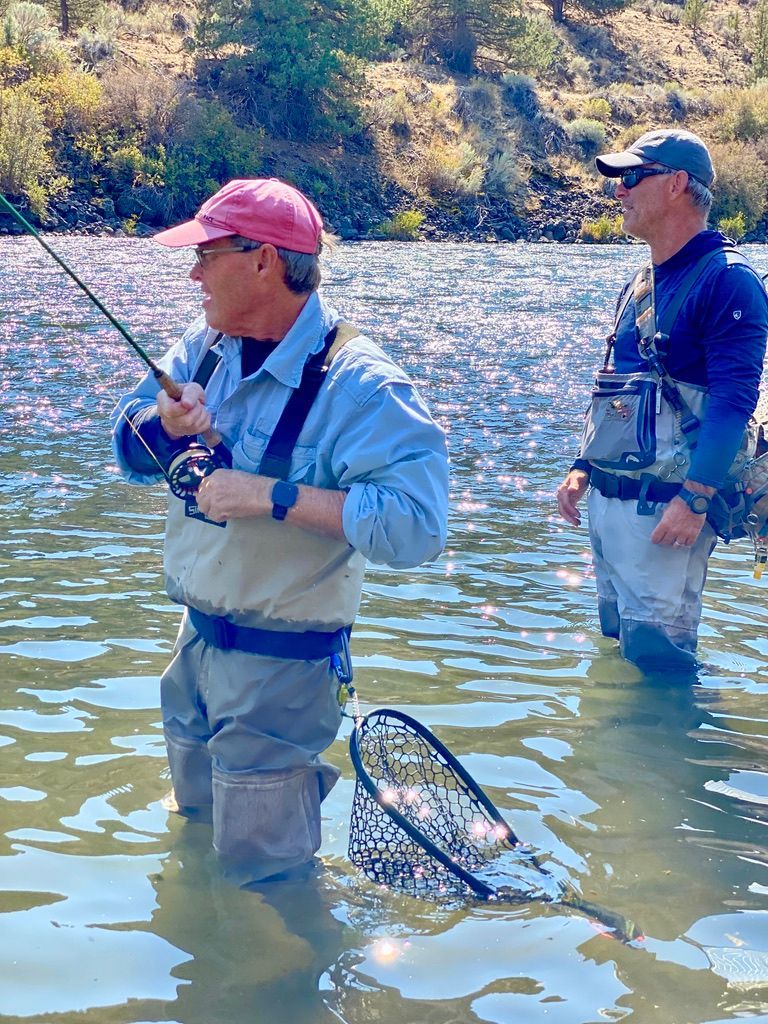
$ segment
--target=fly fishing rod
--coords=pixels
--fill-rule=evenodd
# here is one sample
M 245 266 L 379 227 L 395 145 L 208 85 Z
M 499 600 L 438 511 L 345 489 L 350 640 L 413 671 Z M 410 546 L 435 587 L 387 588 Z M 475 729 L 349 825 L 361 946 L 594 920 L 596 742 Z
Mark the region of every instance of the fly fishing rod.
M 202 435 L 205 445 L 194 441 L 182 452 L 173 459 L 167 469 L 161 466 L 173 494 L 185 501 L 188 515 L 198 518 L 205 518 L 197 511 L 194 495 L 203 479 L 219 468 L 231 466 L 231 457 L 217 431 L 210 429 Z M 103 303 L 12 204 L 0 192 L 0 209 L 4 210 L 30 235 L 34 238 L 86 295 L 128 343 L 150 370 L 164 392 L 172 399 L 180 400 L 184 389 L 155 363 L 123 324 L 115 318 Z

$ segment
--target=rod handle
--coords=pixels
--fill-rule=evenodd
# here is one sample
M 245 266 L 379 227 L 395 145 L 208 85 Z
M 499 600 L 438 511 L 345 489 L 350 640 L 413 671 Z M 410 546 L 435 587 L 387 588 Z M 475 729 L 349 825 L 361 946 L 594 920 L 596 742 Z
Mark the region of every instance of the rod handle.
M 164 371 L 155 365 L 153 365 L 153 372 L 158 382 L 162 388 L 172 399 L 177 400 L 181 398 L 183 391 L 182 385 L 175 381 Z M 222 443 L 222 437 L 212 428 L 201 435 L 205 443 L 213 450 Z

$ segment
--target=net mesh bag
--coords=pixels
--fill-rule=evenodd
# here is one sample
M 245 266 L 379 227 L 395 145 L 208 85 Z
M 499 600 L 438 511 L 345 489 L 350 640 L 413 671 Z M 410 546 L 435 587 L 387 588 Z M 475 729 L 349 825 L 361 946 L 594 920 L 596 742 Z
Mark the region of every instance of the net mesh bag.
M 350 741 L 350 752 L 357 776 L 351 819 L 349 857 L 372 881 L 418 896 L 430 898 L 479 897 L 528 900 L 533 897 L 554 898 L 543 893 L 541 884 L 552 880 L 453 755 L 429 730 L 407 715 L 390 709 L 379 709 L 358 720 Z

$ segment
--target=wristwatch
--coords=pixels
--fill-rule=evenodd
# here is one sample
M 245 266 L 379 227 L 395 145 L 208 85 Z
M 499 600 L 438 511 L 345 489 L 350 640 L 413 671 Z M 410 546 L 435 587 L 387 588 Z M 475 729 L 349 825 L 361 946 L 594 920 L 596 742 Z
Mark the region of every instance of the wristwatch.
M 280 521 L 285 519 L 289 509 L 295 504 L 298 498 L 298 485 L 280 480 L 277 480 L 273 486 L 271 493 L 271 500 L 273 504 L 271 515 L 273 519 Z
M 697 514 L 704 515 L 708 512 L 711 502 L 711 498 L 703 494 L 696 493 L 684 487 L 678 491 L 677 496 L 687 504 L 691 511 Z

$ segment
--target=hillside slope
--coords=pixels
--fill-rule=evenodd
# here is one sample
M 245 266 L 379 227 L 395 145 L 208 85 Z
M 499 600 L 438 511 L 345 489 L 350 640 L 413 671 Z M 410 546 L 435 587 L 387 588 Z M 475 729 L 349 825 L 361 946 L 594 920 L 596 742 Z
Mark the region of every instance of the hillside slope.
M 714 215 L 734 234 L 765 241 L 765 189 L 768 184 L 768 83 L 755 81 L 755 33 L 758 0 L 720 0 L 710 4 L 706 22 L 695 32 L 683 23 L 681 1 L 637 0 L 609 17 L 589 17 L 573 9 L 567 22 L 553 29 L 544 0 L 528 0 L 526 10 L 537 15 L 556 41 L 556 58 L 536 78 L 503 70 L 493 54 L 479 53 L 478 74 L 455 75 L 439 65 L 419 63 L 396 46 L 389 59 L 366 65 L 357 127 L 311 143 L 282 138 L 273 130 L 259 130 L 251 162 L 208 159 L 204 172 L 189 180 L 199 187 L 237 173 L 273 174 L 291 180 L 315 198 L 334 229 L 344 238 L 373 237 L 564 240 L 617 238 L 616 204 L 592 165 L 595 153 L 623 146 L 648 128 L 679 125 L 699 131 L 712 144 L 723 192 Z M 104 230 L 149 233 L 181 211 L 162 199 L 169 172 L 162 140 L 182 103 L 209 101 L 211 85 L 196 77 L 193 37 L 197 7 L 191 1 L 149 6 L 141 17 L 117 15 L 110 57 L 93 63 L 112 118 L 122 104 L 124 121 L 134 118 L 134 136 L 121 129 L 92 126 L 86 144 L 78 136 L 63 150 L 76 155 L 75 172 L 65 167 L 74 186 L 50 201 L 42 226 L 59 230 Z M 251 144 L 232 127 L 211 137 L 237 141 L 242 152 Z M 106 156 L 100 134 L 114 149 Z M 88 163 L 81 154 L 99 151 Z

